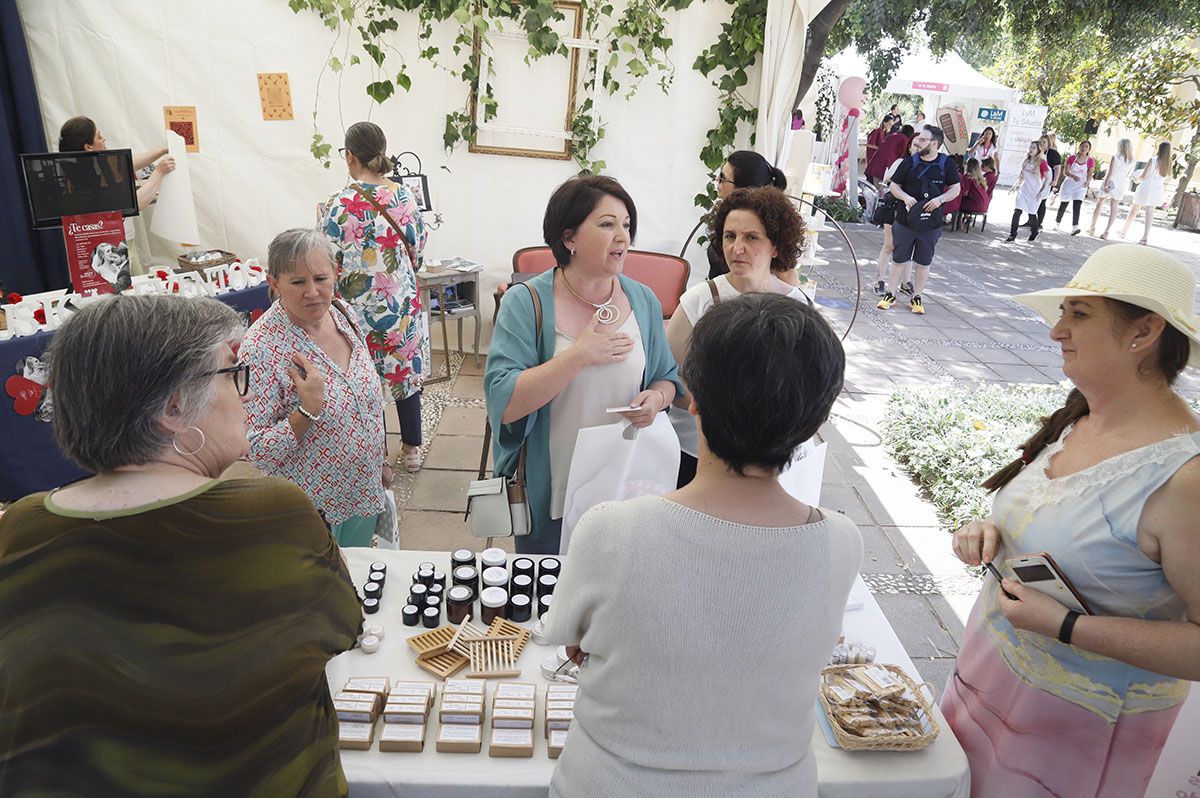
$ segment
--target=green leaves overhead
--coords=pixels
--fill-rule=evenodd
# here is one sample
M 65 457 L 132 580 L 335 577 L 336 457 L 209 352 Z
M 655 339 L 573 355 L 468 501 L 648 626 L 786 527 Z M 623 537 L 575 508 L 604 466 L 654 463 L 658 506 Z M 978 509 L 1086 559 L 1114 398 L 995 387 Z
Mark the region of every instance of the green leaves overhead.
M 478 90 L 482 75 L 474 55 L 476 44 L 485 52 L 491 49 L 490 35 L 503 20 L 515 21 L 528 38 L 527 63 L 549 55 L 570 56 L 570 50 L 552 24 L 566 19 L 553 0 L 287 0 L 294 13 L 313 12 L 339 37 L 347 29 L 358 34 L 359 46 L 374 68 L 366 93 L 377 103 L 387 102 L 400 88 L 408 92 L 413 84 L 402 52 L 390 44 L 405 14 L 416 16 L 418 48 L 418 57 L 452 73 L 469 85 L 468 95 L 480 103 L 484 119 L 495 119 L 499 108 L 489 92 Z M 633 96 L 644 79 L 653 77 L 664 94 L 671 88 L 676 67 L 669 54 L 674 42 L 667 34 L 667 14 L 686 9 L 694 0 L 629 0 L 617 18 L 615 6 L 606 0 L 582 0 L 583 36 L 608 42 L 608 49 L 591 58 L 581 84 L 591 85 L 598 62 L 604 71 L 600 84 L 607 93 Z M 739 93 L 748 84 L 748 71 L 762 51 L 767 0 L 726 0 L 734 5 L 730 21 L 723 25 L 717 40 L 698 57 L 693 66 L 711 80 L 720 93 L 715 127 L 709 131 L 701 158 L 710 170 L 720 166 L 743 125 L 753 124 L 757 114 L 752 102 Z M 584 172 L 604 169 L 605 162 L 590 159 L 590 150 L 604 138 L 604 129 L 590 98 L 583 99 L 570 121 L 573 156 Z M 466 108 L 446 114 L 442 143 L 448 150 L 475 137 L 477 130 L 469 99 Z M 463 58 L 459 64 L 442 64 L 440 48 L 430 44 L 434 23 L 448 23 L 457 27 L 452 54 Z M 331 56 L 326 66 L 336 74 L 364 61 L 356 54 L 346 59 Z M 314 128 L 313 153 L 328 169 L 330 147 Z M 385 77 L 392 58 L 401 62 L 393 80 Z M 699 204 L 712 201 L 711 191 L 696 198 Z

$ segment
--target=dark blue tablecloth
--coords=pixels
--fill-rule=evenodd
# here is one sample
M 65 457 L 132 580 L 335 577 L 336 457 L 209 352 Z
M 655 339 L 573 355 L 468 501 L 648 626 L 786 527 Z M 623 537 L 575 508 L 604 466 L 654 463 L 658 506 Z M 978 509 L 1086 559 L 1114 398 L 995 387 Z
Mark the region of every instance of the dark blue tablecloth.
M 77 480 L 89 475 L 64 457 L 53 438 L 49 418 L 51 410 L 44 399 L 35 412 L 26 415 L 16 412 L 17 400 L 6 391 L 0 395 L 0 500 L 14 500 L 31 493 L 51 489 Z M 0 342 L 0 384 L 5 384 L 11 376 L 40 371 L 40 359 L 52 340 L 53 332 L 45 332 Z M 248 317 L 252 311 L 266 308 L 270 305 L 266 284 L 243 290 L 233 291 L 217 297 Z M 39 362 L 26 361 L 32 357 Z

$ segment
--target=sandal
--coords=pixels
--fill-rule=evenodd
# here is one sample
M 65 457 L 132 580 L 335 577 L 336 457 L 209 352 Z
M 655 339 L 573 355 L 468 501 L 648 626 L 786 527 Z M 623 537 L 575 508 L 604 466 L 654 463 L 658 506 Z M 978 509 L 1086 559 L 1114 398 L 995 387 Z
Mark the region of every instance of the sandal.
M 406 447 L 398 459 L 398 465 L 402 465 L 405 470 L 410 473 L 415 473 L 421 470 L 423 463 L 423 459 L 418 448 L 407 449 Z

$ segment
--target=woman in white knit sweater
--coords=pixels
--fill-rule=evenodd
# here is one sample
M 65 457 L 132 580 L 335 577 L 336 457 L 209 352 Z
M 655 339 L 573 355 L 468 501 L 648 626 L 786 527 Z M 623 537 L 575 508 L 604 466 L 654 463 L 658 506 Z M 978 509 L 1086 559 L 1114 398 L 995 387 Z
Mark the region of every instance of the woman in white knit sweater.
M 583 660 L 575 719 L 551 783 L 550 796 L 811 797 L 817 794 L 817 768 L 811 751 L 819 673 L 839 635 L 846 599 L 862 558 L 861 534 L 845 516 L 799 503 L 784 491 L 776 478 L 798 446 L 818 432 L 843 384 L 844 352 L 830 327 L 814 309 L 781 295 L 749 294 L 715 305 L 695 325 L 690 352 L 681 369 L 701 431 L 696 479 L 673 494 L 598 505 L 575 528 L 546 635 Z

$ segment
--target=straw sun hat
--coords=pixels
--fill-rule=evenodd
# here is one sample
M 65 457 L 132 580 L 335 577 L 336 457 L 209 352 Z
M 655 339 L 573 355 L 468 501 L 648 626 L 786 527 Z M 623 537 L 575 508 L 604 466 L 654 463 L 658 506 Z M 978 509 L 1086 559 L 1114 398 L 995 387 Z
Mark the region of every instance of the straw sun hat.
M 1196 278 L 1191 269 L 1174 256 L 1146 246 L 1129 244 L 1113 244 L 1101 248 L 1090 256 L 1065 287 L 1017 295 L 1013 299 L 1033 309 L 1052 326 L 1060 319 L 1059 305 L 1065 297 L 1096 296 L 1122 301 L 1157 313 L 1169 324 L 1188 337 L 1191 343 L 1188 365 L 1200 368 L 1200 318 L 1195 314 L 1196 294 Z

